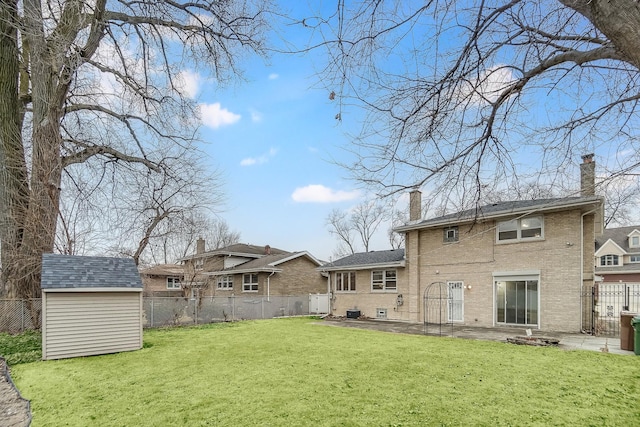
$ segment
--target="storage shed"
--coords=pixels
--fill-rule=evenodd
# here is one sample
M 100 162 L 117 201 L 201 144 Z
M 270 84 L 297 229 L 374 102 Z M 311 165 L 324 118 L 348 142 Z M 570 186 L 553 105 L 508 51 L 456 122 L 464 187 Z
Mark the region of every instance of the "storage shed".
M 41 283 L 42 293 L 42 354 L 44 360 L 86 356 L 136 350 L 142 348 L 142 294 L 143 286 L 136 265 L 130 258 L 91 257 L 49 254 L 43 254 Z

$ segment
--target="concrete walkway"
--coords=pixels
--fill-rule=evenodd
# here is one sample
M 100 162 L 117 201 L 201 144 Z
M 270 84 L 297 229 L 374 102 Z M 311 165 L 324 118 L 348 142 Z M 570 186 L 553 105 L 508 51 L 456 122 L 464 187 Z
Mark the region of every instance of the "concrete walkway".
M 458 338 L 507 342 L 507 337 L 526 336 L 526 329 L 517 327 L 487 328 L 474 327 L 461 325 L 430 325 L 425 329 L 424 324 L 380 320 L 333 318 L 327 318 L 320 323 L 330 326 L 348 327 L 399 333 L 454 337 Z M 620 349 L 620 341 L 618 337 L 597 337 L 585 334 L 571 334 L 555 332 L 546 332 L 532 329 L 532 336 L 537 337 L 556 338 L 560 340 L 559 348 L 567 350 L 583 350 L 605 352 L 616 354 L 633 356 L 634 352 Z

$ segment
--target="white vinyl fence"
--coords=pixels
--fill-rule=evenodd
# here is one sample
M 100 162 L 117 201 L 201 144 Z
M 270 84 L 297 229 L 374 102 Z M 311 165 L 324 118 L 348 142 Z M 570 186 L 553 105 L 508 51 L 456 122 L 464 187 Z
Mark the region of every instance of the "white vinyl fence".
M 143 297 L 143 327 L 148 328 L 167 326 L 200 324 L 253 319 L 264 319 L 289 316 L 298 316 L 314 314 L 324 314 L 328 309 L 328 304 L 318 303 L 318 298 L 324 299 L 322 295 L 306 295 L 300 296 L 243 297 L 245 296 L 188 298 L 178 297 Z M 40 328 L 41 299 L 32 300 L 0 300 L 0 332 L 9 332 L 14 333 Z M 310 300 L 313 306 L 310 310 Z

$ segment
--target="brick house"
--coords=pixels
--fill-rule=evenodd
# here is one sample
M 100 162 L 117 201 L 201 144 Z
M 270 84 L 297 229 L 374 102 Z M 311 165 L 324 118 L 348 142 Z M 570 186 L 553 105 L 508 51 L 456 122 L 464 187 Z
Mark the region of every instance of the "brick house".
M 316 268 L 323 264 L 307 251 L 289 252 L 268 246 L 258 246 L 239 243 L 211 251 L 204 251 L 205 240 L 199 239 L 196 254 L 179 260 L 184 263 L 185 279 L 185 286 L 192 286 L 198 289 L 201 296 L 255 295 L 260 296 L 304 295 L 311 293 L 325 293 L 327 290 L 325 281 Z
M 589 320 L 582 303 L 582 292 L 594 286 L 594 241 L 603 229 L 603 199 L 594 195 L 594 179 L 595 165 L 590 154 L 581 166 L 581 197 L 502 202 L 448 215 L 424 220 L 421 213 L 421 192 L 413 191 L 410 195 L 410 221 L 395 231 L 405 233 L 405 256 L 403 274 L 397 276 L 396 297 L 402 295 L 402 305 L 383 300 L 389 295 L 377 295 L 364 275 L 364 290 L 358 275 L 356 288 L 348 292 L 368 294 L 351 301 L 349 293 L 336 290 L 335 273 L 331 289 L 334 293 L 333 307 L 342 308 L 355 305 L 366 317 L 377 317 L 379 309 L 388 305 L 387 318 L 419 323 L 435 321 L 429 313 L 432 300 L 437 302 L 444 292 L 445 302 L 440 301 L 440 310 L 446 322 L 486 327 L 514 326 L 553 331 L 575 332 L 592 327 L 582 323 Z M 436 299 L 430 292 L 434 288 L 441 293 Z
M 143 284 L 143 296 L 172 297 L 182 297 L 184 293 L 181 285 L 184 280 L 184 266 L 175 264 L 160 264 L 148 268 L 142 269 L 140 273 Z
M 344 316 L 348 310 L 361 310 L 363 315 L 382 319 L 409 320 L 407 312 L 399 309 L 404 304 L 402 290 L 406 285 L 405 260 L 405 249 L 400 249 L 391 250 L 356 253 L 324 265 L 318 269 L 327 277 L 328 285 L 332 293 L 331 315 Z

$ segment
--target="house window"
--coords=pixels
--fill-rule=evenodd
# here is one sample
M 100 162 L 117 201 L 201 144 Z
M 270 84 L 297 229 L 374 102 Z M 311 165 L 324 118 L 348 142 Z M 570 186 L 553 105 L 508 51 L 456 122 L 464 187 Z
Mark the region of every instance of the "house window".
M 345 272 L 343 273 L 336 273 L 335 277 L 336 281 L 336 292 L 356 292 L 356 272 Z
M 258 290 L 258 274 L 254 273 L 250 274 L 244 274 L 243 277 L 243 292 L 257 292 Z
M 181 283 L 180 278 L 176 277 L 167 277 L 167 289 L 175 290 L 177 289 L 181 289 Z
M 629 238 L 629 246 L 633 248 L 635 248 L 640 247 L 640 236 L 633 236 Z
M 630 262 L 633 263 L 640 263 L 640 255 L 631 255 L 630 258 Z
M 396 270 L 373 270 L 372 273 L 372 291 L 397 291 Z
M 500 222 L 498 223 L 497 234 L 498 241 L 518 241 L 540 239 L 543 237 L 543 220 L 542 216 L 532 216 L 534 217 L 529 217 Z
M 615 266 L 620 265 L 619 262 L 619 256 L 610 254 L 609 255 L 605 255 L 600 257 L 600 266 Z
M 204 265 L 204 260 L 202 259 L 196 259 L 194 262 L 194 266 L 195 270 L 202 270 Z
M 450 227 L 444 228 L 443 233 L 443 242 L 447 243 L 452 242 L 457 242 L 458 240 L 458 227 L 456 226 L 452 226 Z
M 225 290 L 229 290 L 233 289 L 233 276 L 229 275 L 225 275 L 227 276 L 219 276 L 217 280 L 217 289 Z

